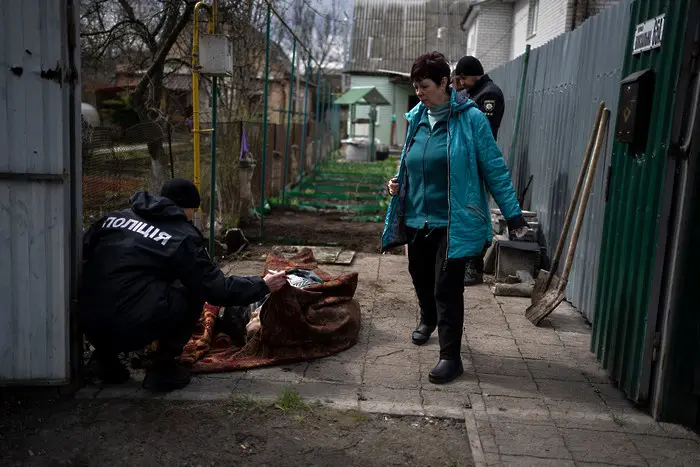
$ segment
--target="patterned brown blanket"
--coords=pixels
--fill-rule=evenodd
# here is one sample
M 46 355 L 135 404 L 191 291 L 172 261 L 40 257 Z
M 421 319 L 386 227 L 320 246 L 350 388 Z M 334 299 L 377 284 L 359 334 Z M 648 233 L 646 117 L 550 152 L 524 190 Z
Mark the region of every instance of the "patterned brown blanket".
M 182 360 L 193 365 L 193 371 L 202 373 L 244 370 L 256 367 L 282 364 L 325 357 L 350 348 L 357 342 L 361 324 L 360 304 L 353 298 L 358 284 L 358 273 L 344 274 L 335 278 L 319 269 L 311 250 L 305 249 L 296 256 L 288 260 L 278 256 L 269 255 L 264 270 L 286 270 L 294 268 L 311 270 L 325 282 L 305 289 L 298 289 L 288 284 L 280 291 L 270 296 L 260 312 L 261 328 L 249 339 L 244 347 L 236 347 L 228 336 L 222 333 L 215 333 L 214 325 L 220 308 L 206 304 L 196 332 L 183 350 Z

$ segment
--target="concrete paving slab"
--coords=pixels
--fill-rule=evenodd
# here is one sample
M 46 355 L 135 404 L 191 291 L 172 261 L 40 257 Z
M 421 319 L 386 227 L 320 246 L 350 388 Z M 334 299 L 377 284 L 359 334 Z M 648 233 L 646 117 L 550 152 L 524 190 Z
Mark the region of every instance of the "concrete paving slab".
M 567 448 L 563 437 L 554 426 L 530 425 L 513 424 L 509 423 L 491 422 L 495 434 L 496 442 L 499 447 L 499 451 L 502 456 L 525 456 L 556 459 L 572 460 L 572 455 Z
M 491 396 L 483 395 L 482 399 L 486 408 L 486 412 L 493 424 L 498 423 L 509 423 L 535 425 L 543 425 L 554 426 L 554 421 L 552 420 L 548 409 L 542 400 L 537 398 L 516 398 L 508 396 Z M 494 425 L 494 433 L 496 429 Z
M 556 345 L 555 346 L 538 344 L 536 343 L 525 342 L 518 345 L 518 347 L 522 355 L 526 359 L 533 359 L 553 361 L 568 361 L 572 359 L 566 348 L 562 346 Z
M 573 381 L 582 383 L 588 381 L 588 379 L 580 367 L 574 362 L 567 361 L 563 362 L 540 360 L 525 359 L 524 362 L 527 368 L 534 378 L 538 379 L 542 379 L 566 381 Z
M 555 331 L 562 342 L 568 347 L 579 347 L 589 349 L 591 342 L 591 336 L 590 332 L 569 332 Z
M 518 398 L 522 398 L 535 399 L 539 397 L 538 387 L 529 375 L 524 377 L 495 375 L 479 375 L 479 384 L 485 397 L 498 396 L 506 396 Z
M 516 358 L 522 356 L 515 340 L 511 338 L 491 337 L 472 337 L 470 335 L 466 338 L 470 350 L 475 353 L 503 357 Z
M 495 454 L 499 453 L 498 445 L 496 442 L 492 427 L 488 420 L 480 419 L 475 419 L 476 429 L 479 437 L 481 441 L 481 449 L 486 453 Z
M 501 462 L 503 466 L 524 467 L 575 467 L 576 465 L 573 461 L 561 459 L 547 459 L 540 457 L 518 456 L 501 456 Z
M 516 328 L 511 330 L 513 336 L 518 344 L 536 344 L 543 345 L 564 346 L 564 343 L 560 339 L 556 332 L 552 329 L 540 329 L 530 330 L 523 328 Z
M 466 327 L 475 327 L 481 325 L 504 327 L 507 323 L 507 315 L 491 313 L 481 313 L 482 310 L 477 308 L 473 308 L 465 312 L 465 318 L 464 322 Z
M 326 358 L 325 360 L 346 363 L 363 363 L 369 346 L 368 341 L 369 334 L 367 332 L 367 339 L 363 342 L 362 337 L 359 342 L 349 349 Z
M 524 377 L 530 377 L 531 375 L 525 360 L 521 357 L 512 358 L 508 357 L 502 357 L 476 352 L 472 352 L 473 365 L 475 372 L 479 375 L 498 375 Z
M 424 389 L 421 393 L 422 401 L 426 416 L 442 418 L 451 418 L 464 419 L 464 410 L 469 409 L 470 405 L 469 394 L 462 392 L 434 391 Z
M 421 375 L 417 364 L 408 364 L 403 367 L 389 365 L 366 363 L 364 370 L 363 379 L 364 384 L 368 386 L 379 387 L 383 387 L 395 389 L 419 389 L 421 382 Z
M 341 362 L 334 360 L 321 359 L 310 363 L 303 376 L 303 381 L 305 384 L 319 382 L 330 382 L 359 385 L 362 381 L 362 374 L 364 367 L 364 362 Z
M 700 446 L 695 440 L 681 439 L 672 439 L 652 436 L 638 435 L 630 435 L 630 437 L 644 459 L 652 466 L 696 466 L 700 465 Z
M 406 343 L 385 343 L 377 342 L 369 346 L 366 357 L 367 364 L 378 364 L 405 367 L 407 363 L 415 364 L 419 364 L 419 352 L 413 345 Z
M 630 466 L 640 466 L 647 465 L 634 444 L 627 434 L 577 429 L 562 429 L 561 433 L 576 462 L 594 462 Z
M 235 377 L 247 379 L 261 379 L 273 381 L 277 381 L 291 383 L 297 383 L 301 381 L 309 364 L 310 363 L 306 362 L 281 366 L 275 366 L 252 369 L 241 373 L 222 373 L 220 377 L 227 375 L 232 378 Z
M 483 323 L 465 323 L 465 335 L 468 338 L 472 337 L 476 338 L 481 337 L 490 337 L 513 338 L 512 332 L 508 328 L 504 318 L 503 324 Z
M 593 387 L 589 384 L 576 381 L 563 381 L 543 379 L 535 379 L 540 391 L 544 396 L 546 400 L 553 400 L 579 402 L 594 404 L 603 402 Z
M 554 400 L 549 400 L 545 402 L 557 427 L 562 428 L 576 428 L 600 431 L 623 432 L 623 422 L 615 418 L 605 405 L 600 400 L 596 403 L 592 402 L 562 401 Z
M 372 386 L 363 386 L 361 392 L 361 399 L 359 403 L 360 410 L 372 413 L 382 413 L 394 415 L 423 415 L 425 414 L 419 389 L 401 389 Z

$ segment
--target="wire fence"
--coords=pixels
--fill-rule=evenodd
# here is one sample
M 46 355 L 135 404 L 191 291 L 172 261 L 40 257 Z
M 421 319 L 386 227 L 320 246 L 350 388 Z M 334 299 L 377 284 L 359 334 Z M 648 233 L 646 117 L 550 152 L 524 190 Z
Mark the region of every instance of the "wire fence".
M 204 76 L 200 83 L 200 128 L 209 130 L 215 120 L 215 132 L 200 133 L 200 165 L 203 232 L 212 219 L 218 227 L 233 227 L 259 221 L 262 236 L 264 215 L 269 204 L 285 204 L 285 193 L 316 172 L 331 156 L 338 147 L 343 136 L 344 117 L 333 101 L 340 93 L 341 78 L 327 75 L 321 65 L 270 4 L 266 3 L 265 28 L 251 28 L 249 43 L 242 46 L 240 41 L 233 43 L 234 64 L 245 64 L 246 70 L 235 70 L 231 78 L 218 78 L 218 86 L 212 86 L 212 79 Z M 167 171 L 167 176 L 194 179 L 195 164 L 191 95 L 166 89 L 164 103 L 158 111 L 161 117 L 152 122 L 138 123 L 127 126 L 103 117 L 103 126 L 91 126 L 84 122 L 82 140 L 84 225 L 93 222 L 108 212 L 128 207 L 128 199 L 137 189 L 158 192 L 156 171 Z M 270 31 L 282 28 L 291 39 L 283 45 L 270 39 Z M 215 183 L 215 200 L 210 199 L 212 176 Z M 218 100 L 218 108 L 212 106 L 214 89 Z M 215 154 L 210 150 L 214 133 L 216 144 Z M 216 158 L 215 170 L 212 175 L 212 156 Z M 179 102 L 175 112 L 171 101 Z

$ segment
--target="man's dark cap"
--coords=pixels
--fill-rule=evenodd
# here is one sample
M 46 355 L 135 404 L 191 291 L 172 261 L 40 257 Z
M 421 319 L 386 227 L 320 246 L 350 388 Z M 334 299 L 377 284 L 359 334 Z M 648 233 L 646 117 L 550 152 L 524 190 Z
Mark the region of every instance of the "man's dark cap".
M 455 74 L 461 76 L 483 76 L 485 73 L 482 65 L 480 61 L 476 58 L 472 56 L 466 56 L 461 58 L 457 64 L 455 71 Z
M 161 190 L 161 196 L 170 199 L 178 206 L 182 208 L 199 208 L 201 201 L 200 195 L 198 190 L 194 183 L 190 180 L 180 178 L 177 178 L 166 181 Z

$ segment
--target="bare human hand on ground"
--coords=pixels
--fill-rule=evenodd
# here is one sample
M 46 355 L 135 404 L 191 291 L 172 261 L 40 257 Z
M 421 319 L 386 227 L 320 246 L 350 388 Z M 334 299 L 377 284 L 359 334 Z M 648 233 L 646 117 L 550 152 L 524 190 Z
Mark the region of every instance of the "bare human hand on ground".
M 266 283 L 271 293 L 277 292 L 282 289 L 287 282 L 286 273 L 284 272 L 273 274 L 267 274 L 263 279 Z
M 389 182 L 387 188 L 388 186 L 389 193 L 392 197 L 397 195 L 399 191 L 399 187 L 398 180 L 397 178 L 392 178 Z

